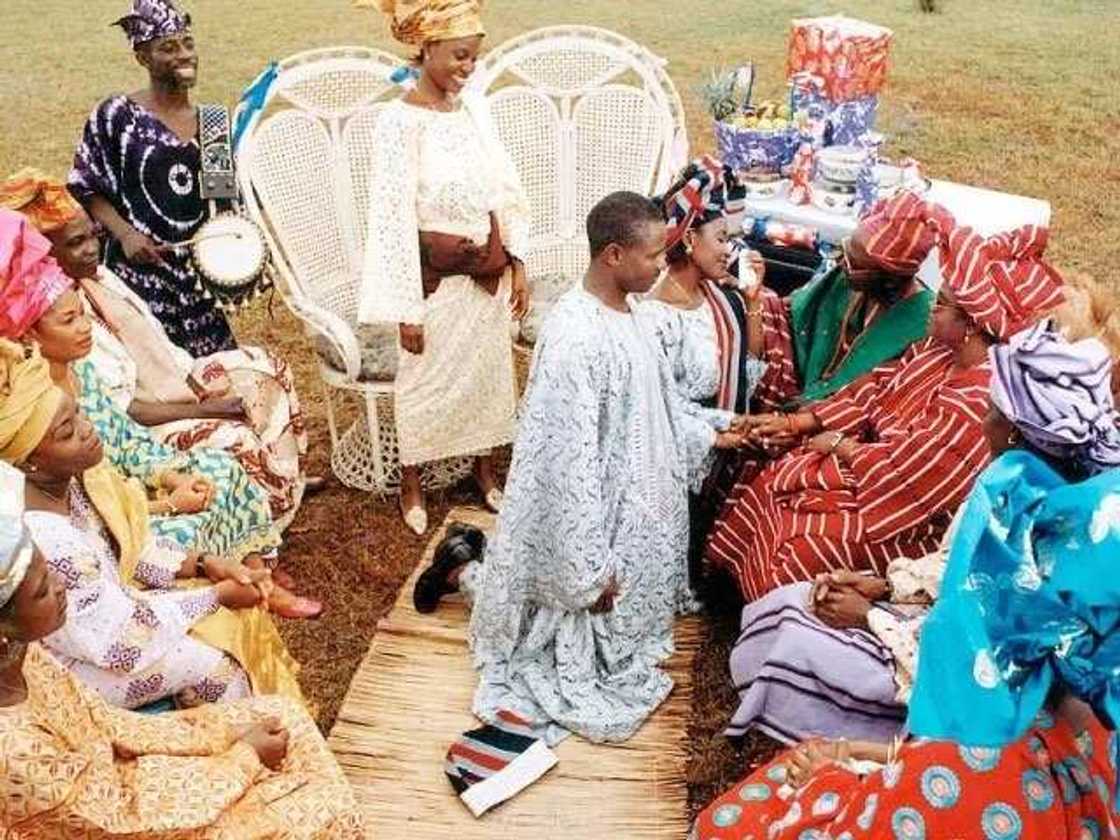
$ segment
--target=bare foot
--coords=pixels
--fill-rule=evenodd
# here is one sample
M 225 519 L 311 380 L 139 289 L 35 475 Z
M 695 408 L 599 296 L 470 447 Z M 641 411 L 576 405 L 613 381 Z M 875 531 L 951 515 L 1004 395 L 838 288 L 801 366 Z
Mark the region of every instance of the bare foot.
M 473 471 L 473 476 L 480 491 L 484 497 L 493 490 L 497 489 L 501 489 L 498 485 L 494 470 L 492 455 L 488 454 L 476 458 Z
M 403 511 L 407 511 L 415 507 L 424 508 L 424 500 L 421 488 L 419 473 L 415 468 L 403 468 L 400 489 L 400 505 Z

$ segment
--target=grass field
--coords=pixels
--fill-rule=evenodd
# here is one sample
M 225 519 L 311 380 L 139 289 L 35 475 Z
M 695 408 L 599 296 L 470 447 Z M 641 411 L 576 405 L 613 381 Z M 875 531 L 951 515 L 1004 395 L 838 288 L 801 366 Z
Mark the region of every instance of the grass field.
M 1055 207 L 1051 253 L 1060 266 L 1083 270 L 1117 287 L 1112 269 L 1120 258 L 1120 96 L 1113 85 L 1120 75 L 1120 0 L 942 0 L 939 15 L 920 15 L 915 0 L 752 0 L 676 2 L 656 0 L 497 0 L 487 5 L 491 44 L 538 26 L 565 23 L 594 24 L 624 33 L 665 57 L 687 106 L 693 150 L 707 151 L 713 141 L 695 89 L 709 68 L 754 59 L 760 66 L 762 96 L 782 95 L 787 26 L 791 17 L 841 12 L 887 25 L 896 32 L 889 88 L 881 99 L 880 128 L 889 134 L 888 154 L 915 156 L 933 176 L 1046 198 Z M 84 119 L 94 104 L 109 92 L 134 90 L 144 82 L 119 30 L 107 25 L 127 9 L 127 0 L 3 0 L 0 16 L 0 173 L 30 164 L 64 176 Z M 320 708 L 320 722 L 327 727 L 379 618 L 419 556 L 420 542 L 405 533 L 392 505 L 337 487 L 310 503 L 290 531 L 283 562 L 312 592 L 328 601 L 329 612 L 319 623 L 284 623 L 283 634 L 305 666 L 303 684 Z M 269 61 L 315 46 L 358 42 L 395 50 L 378 15 L 351 9 L 347 0 L 183 0 L 194 18 L 202 59 L 198 100 L 234 103 L 242 88 Z M 695 800 L 701 802 L 740 771 L 740 762 L 717 734 L 733 702 L 726 685 L 725 652 L 734 618 L 715 622 L 711 646 L 702 663 L 692 731 L 696 755 L 689 772 Z M 264 302 L 240 317 L 237 327 L 242 340 L 273 345 L 293 360 L 312 425 L 312 469 L 326 471 L 326 432 L 312 360 L 296 324 L 277 299 L 271 315 Z M 470 499 L 469 488 L 458 488 L 433 501 L 433 517 L 451 503 Z

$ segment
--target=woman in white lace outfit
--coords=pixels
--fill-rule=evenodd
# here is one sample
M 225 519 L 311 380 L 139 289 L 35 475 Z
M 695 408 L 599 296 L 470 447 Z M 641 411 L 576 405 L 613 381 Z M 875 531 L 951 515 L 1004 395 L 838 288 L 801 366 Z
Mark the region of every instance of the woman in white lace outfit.
M 522 318 L 528 307 L 528 289 L 522 264 L 528 232 L 528 206 L 515 169 L 495 132 L 484 98 L 460 95 L 474 67 L 484 33 L 479 15 L 480 0 L 432 3 L 425 0 L 378 0 L 379 7 L 389 15 L 395 39 L 418 49 L 419 77 L 414 89 L 384 109 L 375 129 L 368 231 L 359 314 L 362 323 L 387 322 L 399 324 L 400 358 L 395 385 L 395 411 L 402 468 L 401 507 L 406 524 L 418 535 L 428 529 L 418 466 L 438 459 L 476 455 L 475 477 L 487 505 L 496 511 L 502 500 L 491 462 L 491 449 L 512 442 L 516 406 L 509 318 Z
M 748 319 L 758 314 L 757 296 L 766 266 L 758 252 L 746 252 L 756 281 L 741 288 L 728 267 L 734 253 L 726 216 L 741 203 L 742 189 L 729 168 L 709 156 L 690 163 L 659 201 L 666 218 L 667 270 L 637 308 L 639 312 L 650 319 L 670 362 L 678 386 L 686 400 L 742 415 L 748 411 L 752 393 L 768 366 L 760 359 L 762 347 L 747 328 Z

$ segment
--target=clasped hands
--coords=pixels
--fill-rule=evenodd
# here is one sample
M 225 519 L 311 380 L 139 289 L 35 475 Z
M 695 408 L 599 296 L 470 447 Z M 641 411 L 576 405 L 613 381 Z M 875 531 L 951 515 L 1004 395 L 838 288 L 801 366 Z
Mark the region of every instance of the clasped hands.
M 846 570 L 840 570 L 817 575 L 811 588 L 808 607 L 826 625 L 839 629 L 868 629 L 868 615 L 874 602 L 889 598 L 890 584 L 882 578 Z
M 790 450 L 803 442 L 807 450 L 826 455 L 835 455 L 843 461 L 848 462 L 856 452 L 858 442 L 838 431 L 821 431 L 820 421 L 810 412 L 783 413 L 774 412 L 756 415 L 739 415 L 734 418 L 728 429 L 717 434 L 715 449 L 747 448 L 761 451 Z
M 252 749 L 263 766 L 274 772 L 281 769 L 288 752 L 290 737 L 288 729 L 278 717 L 270 715 L 253 723 L 244 724 L 232 728 L 231 732 L 233 743 L 244 743 Z M 127 762 L 134 761 L 141 755 L 138 751 L 124 744 L 114 743 L 113 748 L 116 759 Z
M 848 741 L 842 739 L 834 741 L 812 738 L 802 742 L 787 753 L 785 765 L 787 783 L 795 789 L 801 789 L 821 769 L 830 764 L 847 762 L 852 756 L 851 747 Z
M 150 511 L 157 515 L 174 515 L 199 513 L 208 509 L 215 496 L 215 486 L 207 478 L 195 473 L 171 470 L 164 473 L 160 479 L 156 503 L 163 502 L 167 510 L 158 510 L 153 506 Z
M 715 447 L 720 449 L 747 448 L 759 449 L 768 448 L 788 449 L 793 447 L 807 435 L 819 429 L 819 422 L 814 415 L 808 412 L 786 413 L 774 412 L 756 415 L 738 415 L 734 417 L 728 429 L 717 434 Z

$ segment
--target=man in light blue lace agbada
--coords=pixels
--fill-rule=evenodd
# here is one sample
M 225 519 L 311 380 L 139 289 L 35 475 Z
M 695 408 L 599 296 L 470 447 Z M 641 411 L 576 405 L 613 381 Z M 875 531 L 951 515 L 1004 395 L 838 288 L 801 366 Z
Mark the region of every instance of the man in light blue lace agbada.
M 648 291 L 664 266 L 664 232 L 660 212 L 647 198 L 619 192 L 601 201 L 587 218 L 592 262 L 584 282 L 564 295 L 553 309 L 537 343 L 501 515 L 482 563 L 470 563 L 459 582 L 474 603 L 469 637 L 481 677 L 473 710 L 489 723 L 504 708 L 529 721 L 552 743 L 572 730 L 594 741 L 625 741 L 669 693 L 673 681 L 658 667 L 673 651 L 673 616 L 692 603 L 686 571 L 688 478 L 707 467 L 713 446 L 733 446 L 738 433 L 716 431 L 729 427 L 732 415 L 687 406 L 674 388 L 666 360 L 655 339 L 626 303 L 627 294 Z

